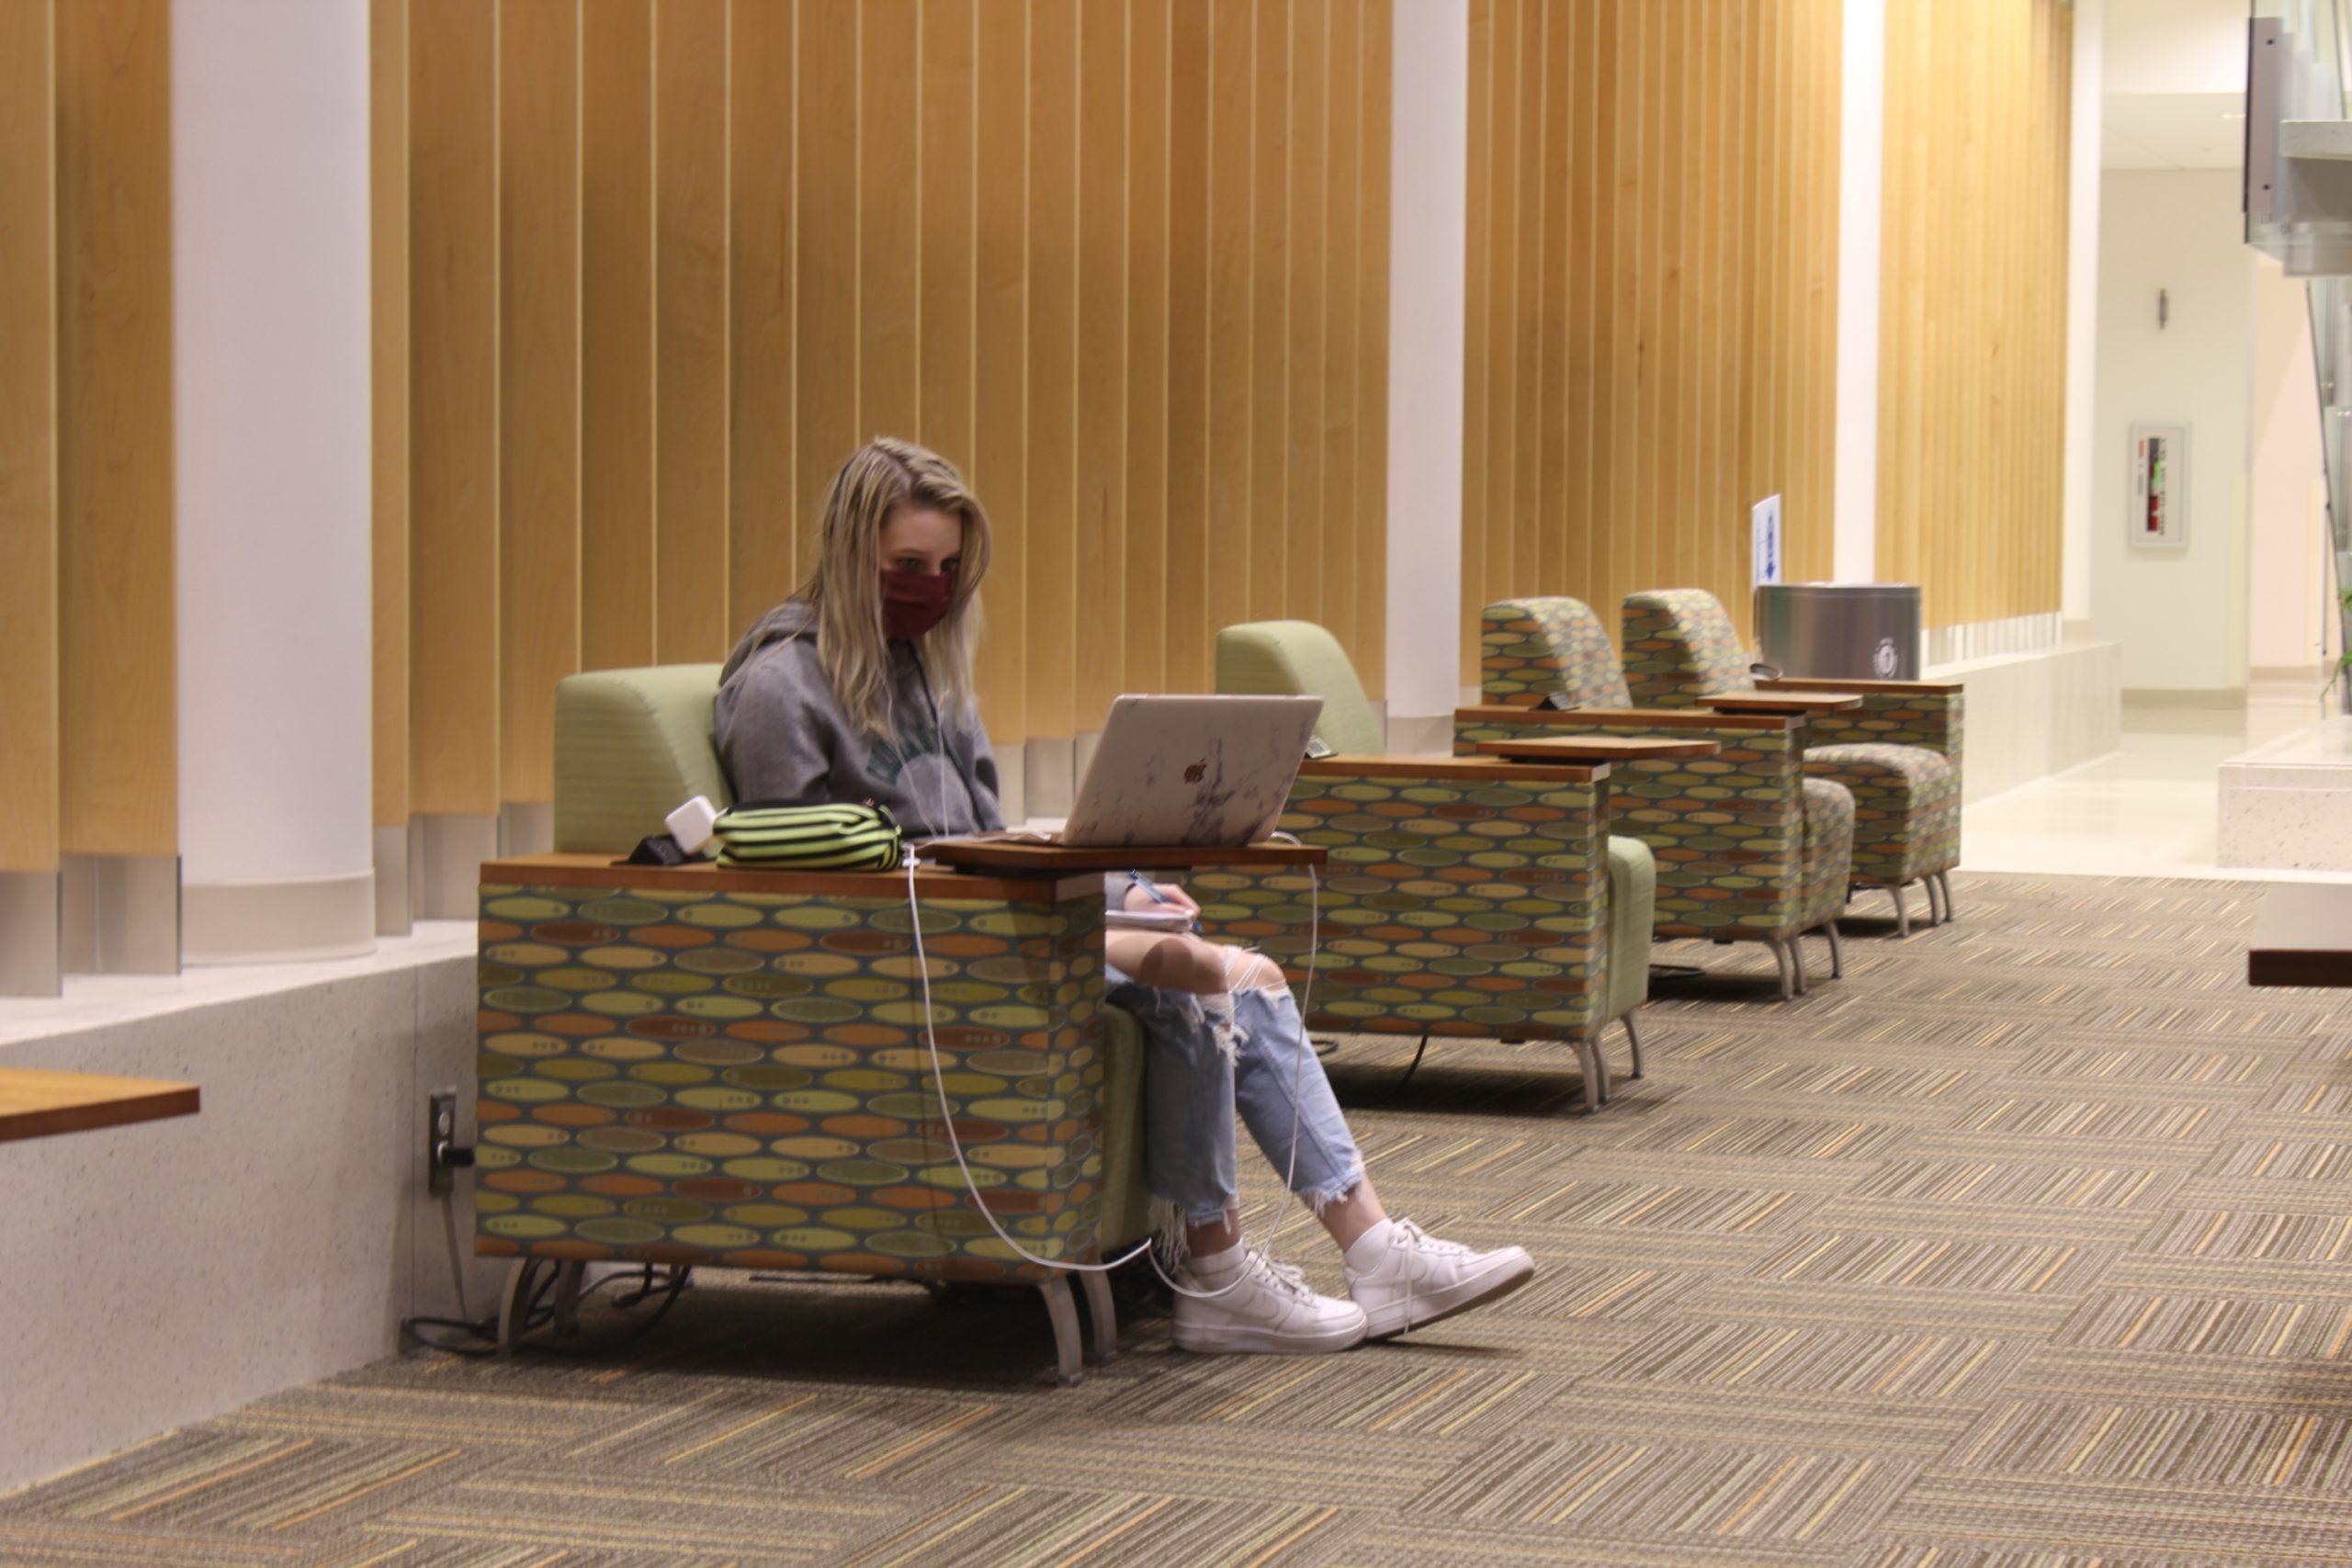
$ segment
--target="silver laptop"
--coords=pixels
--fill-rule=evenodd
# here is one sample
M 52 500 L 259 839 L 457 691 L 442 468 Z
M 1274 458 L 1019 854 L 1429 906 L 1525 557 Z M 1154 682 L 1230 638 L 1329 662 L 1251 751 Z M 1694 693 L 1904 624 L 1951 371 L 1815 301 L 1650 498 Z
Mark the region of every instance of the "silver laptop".
M 1270 834 L 1284 805 L 1323 705 L 1320 697 L 1253 695 L 1129 695 L 1116 697 L 1058 841 L 1068 845 L 1231 846 L 1259 841 Z

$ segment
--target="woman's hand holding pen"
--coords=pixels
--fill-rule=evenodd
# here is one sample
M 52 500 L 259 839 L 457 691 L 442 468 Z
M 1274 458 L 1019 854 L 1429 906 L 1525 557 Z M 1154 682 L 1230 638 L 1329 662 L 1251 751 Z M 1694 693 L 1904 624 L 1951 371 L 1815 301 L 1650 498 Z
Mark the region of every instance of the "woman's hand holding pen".
M 1173 907 L 1194 916 L 1199 914 L 1199 906 L 1180 886 L 1170 884 L 1154 884 L 1131 872 L 1131 884 L 1123 901 L 1125 908 L 1132 912 L 1159 907 Z

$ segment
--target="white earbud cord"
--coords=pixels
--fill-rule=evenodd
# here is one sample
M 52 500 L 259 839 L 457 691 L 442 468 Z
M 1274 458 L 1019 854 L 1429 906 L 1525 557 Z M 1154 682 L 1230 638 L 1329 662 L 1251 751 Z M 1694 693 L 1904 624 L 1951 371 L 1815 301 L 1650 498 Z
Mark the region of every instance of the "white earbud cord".
M 1161 1265 L 1149 1237 L 1115 1259 L 1092 1264 L 1041 1257 L 1029 1251 L 999 1223 L 971 1169 L 955 1127 L 955 1114 L 944 1081 L 944 1065 L 935 1036 L 933 996 L 922 935 L 916 876 L 918 859 L 910 851 L 905 859 L 910 924 L 923 999 L 923 1030 L 944 1133 L 968 1192 L 996 1236 L 1020 1258 L 1042 1268 L 1075 1272 L 1106 1272 L 1125 1265 L 1138 1256 L 1149 1257 L 1153 1269 L 1172 1291 L 1199 1299 L 1216 1299 L 1238 1287 L 1248 1278 L 1246 1274 L 1214 1291 L 1193 1290 L 1171 1278 Z M 1306 994 L 1310 1000 L 1319 943 L 1319 877 L 1310 865 L 1310 945 Z M 1289 1168 L 1284 1175 L 1286 1190 L 1295 1176 L 1301 1112 L 1296 1089 L 1303 1080 L 1304 1055 L 1295 1067 L 1293 1092 L 1294 1112 Z M 1301 1006 L 1302 1025 L 1306 1008 Z

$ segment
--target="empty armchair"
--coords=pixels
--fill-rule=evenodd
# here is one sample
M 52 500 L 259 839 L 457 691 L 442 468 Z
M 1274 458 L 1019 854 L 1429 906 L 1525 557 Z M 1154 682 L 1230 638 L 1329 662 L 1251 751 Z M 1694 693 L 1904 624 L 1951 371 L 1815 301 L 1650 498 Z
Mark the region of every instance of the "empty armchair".
M 1656 932 L 1666 937 L 1762 942 L 1776 954 L 1784 998 L 1805 987 L 1801 936 L 1819 931 L 1830 942 L 1833 976 L 1842 971 L 1836 919 L 1846 897 L 1855 807 L 1844 787 L 1804 776 L 1796 720 L 1781 716 L 1636 710 L 1608 636 L 1591 609 L 1571 597 L 1506 600 L 1487 606 L 1481 619 L 1482 706 L 1461 711 L 1456 719 L 1456 750 L 1545 728 L 1704 737 L 1721 747 L 1711 759 L 1630 762 L 1613 779 L 1611 826 L 1648 841 L 1657 860 Z
M 1386 758 L 1382 726 L 1337 639 L 1315 624 L 1289 620 L 1226 627 L 1216 641 L 1220 692 L 1322 696 L 1317 735 L 1336 754 L 1304 763 L 1282 827 L 1329 850 L 1329 868 L 1317 891 L 1322 942 L 1312 978 L 1310 1026 L 1331 1031 L 1438 1035 L 1569 1042 L 1583 1060 L 1588 1109 L 1607 1099 L 1607 1070 L 1597 1042 L 1609 1021 L 1624 1022 L 1635 1077 L 1642 1071 L 1634 1012 L 1645 999 L 1656 872 L 1645 846 L 1602 831 L 1600 795 L 1606 767 L 1524 764 L 1480 758 Z M 1191 880 L 1212 925 L 1275 956 L 1305 995 L 1311 906 L 1306 887 L 1214 873 Z
M 1930 923 L 1951 916 L 1949 872 L 1960 860 L 1963 694 L 1959 683 L 1766 680 L 1754 679 L 1730 618 L 1714 596 L 1702 590 L 1667 590 L 1631 594 L 1623 605 L 1624 674 L 1634 699 L 1651 707 L 1690 707 L 1707 696 L 1743 692 L 1848 692 L 1863 699 L 1860 712 L 1815 716 L 1805 724 L 1804 768 L 1810 777 L 1839 783 L 1852 795 L 1855 810 L 1852 879 L 1854 886 L 1887 890 L 1894 902 L 1899 931 L 1909 933 L 1905 890 L 1916 883 L 1927 893 Z

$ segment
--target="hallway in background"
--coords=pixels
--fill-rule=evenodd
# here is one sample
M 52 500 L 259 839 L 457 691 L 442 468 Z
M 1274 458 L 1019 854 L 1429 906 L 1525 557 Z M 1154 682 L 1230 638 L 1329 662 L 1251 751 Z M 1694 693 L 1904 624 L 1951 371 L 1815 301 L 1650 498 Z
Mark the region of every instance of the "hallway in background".
M 2322 880 L 2325 874 L 2224 869 L 2217 859 L 2220 768 L 2230 759 L 2325 718 L 2315 689 L 2307 700 L 2271 698 L 2225 709 L 2125 703 L 2120 750 L 2104 758 L 1971 806 L 1963 818 L 1963 864 L 1972 871 L 2272 880 Z

